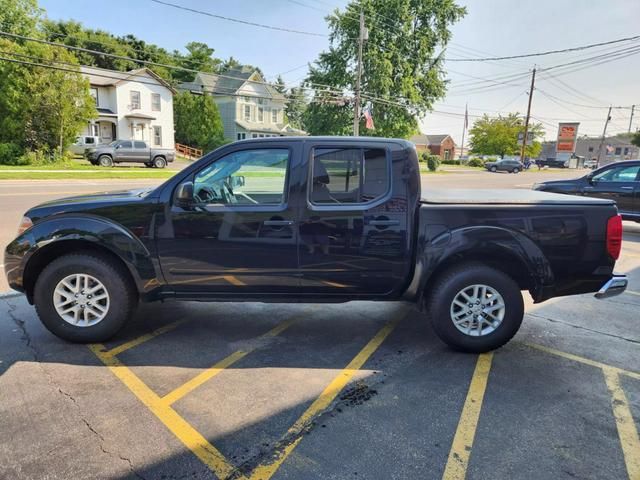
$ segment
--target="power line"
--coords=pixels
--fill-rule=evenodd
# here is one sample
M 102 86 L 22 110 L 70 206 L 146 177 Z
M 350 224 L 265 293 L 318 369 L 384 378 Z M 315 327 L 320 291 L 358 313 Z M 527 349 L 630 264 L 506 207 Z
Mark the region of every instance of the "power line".
M 215 14 L 201 10 L 199 10 L 165 1 L 159 0 L 149 0 L 155 3 L 198 14 L 210 17 L 246 25 L 267 29 L 303 35 L 319 37 L 326 37 L 329 35 L 321 33 L 297 30 L 284 27 L 280 27 L 264 24 L 249 21 Z
M 450 59 L 447 61 L 466 62 L 495 61 L 508 60 L 522 58 L 536 57 L 583 50 L 618 43 L 632 41 L 640 39 L 640 35 L 629 37 L 603 42 L 574 47 L 565 49 L 551 50 L 540 52 L 516 55 L 479 58 L 465 59 Z

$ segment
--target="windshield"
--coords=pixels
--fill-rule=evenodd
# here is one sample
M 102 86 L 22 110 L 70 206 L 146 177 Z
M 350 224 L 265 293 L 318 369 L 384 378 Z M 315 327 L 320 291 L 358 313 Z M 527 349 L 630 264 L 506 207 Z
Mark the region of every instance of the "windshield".
M 118 141 L 116 140 L 111 142 L 107 145 L 110 146 L 116 146 L 118 143 Z

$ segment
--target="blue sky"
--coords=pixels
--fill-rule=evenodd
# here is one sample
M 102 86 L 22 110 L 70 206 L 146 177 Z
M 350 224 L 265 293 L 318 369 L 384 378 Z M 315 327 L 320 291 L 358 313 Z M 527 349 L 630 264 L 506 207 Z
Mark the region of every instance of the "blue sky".
M 131 34 L 171 50 L 181 49 L 190 41 L 202 41 L 216 49 L 215 55 L 224 58 L 233 56 L 242 62 L 260 66 L 270 81 L 281 72 L 287 83 L 295 84 L 305 76 L 307 62 L 312 62 L 327 45 L 327 39 L 263 29 L 229 22 L 175 9 L 145 0 L 112 0 L 106 3 L 82 0 L 39 0 L 51 19 L 74 19 L 92 28 L 100 28 L 118 35 Z M 533 2 L 510 0 L 460 0 L 468 9 L 468 15 L 452 29 L 453 39 L 447 53 L 449 58 L 507 55 L 566 48 L 640 34 L 640 0 L 537 0 Z M 437 112 L 463 113 L 466 101 L 471 115 L 512 111 L 525 112 L 529 79 L 524 76 L 535 64 L 542 68 L 633 45 L 623 45 L 529 59 L 479 63 L 447 62 L 447 70 L 451 85 L 450 92 L 421 123 L 426 133 L 450 133 L 459 142 L 462 129 L 462 117 Z M 562 69 L 540 73 L 531 113 L 543 122 L 549 139 L 555 135 L 558 121 L 581 121 L 580 133 L 600 134 L 607 109 L 585 107 L 640 104 L 640 54 L 573 73 L 560 73 Z M 170 0 L 175 3 L 221 15 L 277 26 L 326 34 L 325 14 L 334 7 L 343 7 L 347 0 Z M 489 78 L 512 75 L 516 78 L 505 80 L 506 85 L 486 91 L 470 92 L 464 83 L 475 80 L 468 76 Z M 627 130 L 630 110 L 618 109 L 613 112 L 610 131 L 615 133 Z M 640 106 L 634 121 L 634 128 L 640 128 Z

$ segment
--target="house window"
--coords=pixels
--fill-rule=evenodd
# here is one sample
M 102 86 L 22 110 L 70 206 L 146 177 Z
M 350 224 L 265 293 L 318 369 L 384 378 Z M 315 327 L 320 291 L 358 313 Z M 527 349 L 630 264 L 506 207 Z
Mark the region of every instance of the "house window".
M 153 131 L 154 145 L 157 146 L 161 146 L 162 144 L 162 130 L 161 126 L 153 126 Z
M 278 123 L 278 109 L 273 109 L 271 113 L 271 119 L 272 123 Z
M 244 108 L 244 120 L 247 121 L 251 121 L 251 106 L 249 105 L 245 105 Z
M 620 147 L 616 147 L 615 150 L 615 155 L 621 155 L 622 151 L 622 148 Z
M 93 98 L 95 102 L 96 107 L 100 106 L 99 105 L 98 94 L 98 89 L 94 87 L 91 87 L 90 90 L 90 94 Z
M 89 124 L 89 135 L 96 136 L 100 135 L 99 134 L 99 128 L 98 124 L 92 123 L 93 124 Z
M 444 160 L 449 160 L 451 157 L 451 150 L 447 149 L 444 152 Z
M 140 92 L 138 91 L 132 91 L 134 90 L 130 91 L 130 109 L 133 110 L 140 109 L 141 107 L 140 96 Z
M 151 97 L 152 111 L 161 111 L 161 98 L 160 94 L 156 93 L 152 93 Z
M 252 134 L 252 138 L 258 138 L 258 134 L 254 133 Z
M 588 148 L 589 153 L 590 152 L 593 152 L 594 150 L 594 146 L 593 148 L 592 146 Z
M 624 149 L 624 155 L 628 155 L 629 153 L 629 149 L 630 148 L 626 147 Z
M 246 133 L 244 132 L 240 132 L 242 133 L 237 133 L 237 140 L 242 140 L 246 139 Z
M 263 107 L 258 107 L 258 122 L 262 123 L 264 120 L 264 111 Z

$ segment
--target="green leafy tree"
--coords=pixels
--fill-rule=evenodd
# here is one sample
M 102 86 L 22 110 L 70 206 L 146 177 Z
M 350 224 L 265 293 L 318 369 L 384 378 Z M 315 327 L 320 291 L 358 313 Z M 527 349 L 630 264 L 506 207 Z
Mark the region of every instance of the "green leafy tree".
M 280 93 L 285 94 L 286 92 L 286 86 L 284 81 L 281 75 L 278 75 L 275 83 L 274 84 L 274 88 Z
M 201 42 L 190 42 L 185 46 L 187 54 L 183 55 L 176 51 L 174 55 L 178 60 L 179 66 L 186 69 L 195 70 L 203 72 L 212 73 L 218 72 L 222 63 L 221 59 L 213 57 L 214 49 Z M 192 72 L 181 70 L 174 70 L 173 74 L 173 78 L 178 81 L 192 81 L 195 74 Z
M 0 30 L 19 35 L 26 35 L 30 36 L 36 33 L 36 28 L 43 11 L 39 8 L 36 0 L 0 0 Z
M 330 49 L 320 54 L 306 80 L 306 85 L 316 89 L 313 101 L 306 110 L 304 123 L 311 134 L 351 134 L 354 103 L 340 98 L 355 91 L 360 10 L 364 13 L 369 34 L 363 53 L 362 86 L 365 101 L 372 99 L 375 130 L 365 130 L 361 124 L 360 133 L 366 135 L 407 137 L 417 131 L 417 117 L 423 116 L 432 108 L 435 101 L 444 97 L 446 84 L 442 65 L 443 59 L 440 53 L 450 39 L 450 26 L 462 18 L 467 11 L 452 0 L 363 0 L 350 2 L 342 12 L 336 11 L 327 17 L 330 31 Z
M 19 55 L 38 58 L 44 63 L 61 62 L 66 66 L 59 70 L 0 61 L 0 142 L 12 143 L 22 149 L 33 150 L 64 151 L 90 119 L 97 116 L 94 101 L 89 93 L 89 85 L 74 65 L 76 61 L 75 57 L 65 50 L 40 44 L 30 43 L 21 44 L 3 39 L 0 43 L 0 49 Z
M 304 121 L 305 117 L 305 112 L 307 108 L 308 104 L 303 88 L 297 87 L 293 87 L 285 94 L 287 102 L 285 108 L 286 117 L 288 122 L 292 127 L 305 130 L 305 125 Z
M 471 152 L 478 155 L 498 155 L 502 158 L 506 155 L 517 155 L 521 153 L 521 147 L 518 143 L 518 133 L 524 131 L 524 121 L 516 112 L 511 114 L 494 118 L 485 115 L 474 123 L 469 132 Z M 533 141 L 527 144 L 525 155 L 531 157 L 537 157 L 542 147 L 540 141 L 544 135 L 544 129 L 541 124 L 530 122 L 528 130 L 533 136 Z
M 630 140 L 633 145 L 640 147 L 640 131 L 638 131 L 634 133 Z
M 188 92 L 180 92 L 173 97 L 176 142 L 202 149 L 206 152 L 212 150 L 225 143 L 223 126 L 221 117 L 217 106 L 210 95 L 195 95 Z

